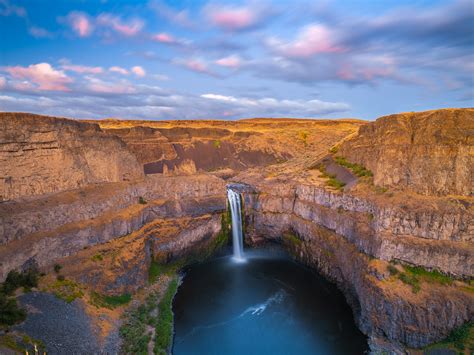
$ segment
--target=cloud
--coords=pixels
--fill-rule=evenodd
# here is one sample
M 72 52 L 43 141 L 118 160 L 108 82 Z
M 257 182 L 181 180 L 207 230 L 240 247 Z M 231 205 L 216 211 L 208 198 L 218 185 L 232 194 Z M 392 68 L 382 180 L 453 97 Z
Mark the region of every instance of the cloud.
M 183 66 L 188 69 L 195 72 L 209 75 L 214 76 L 216 76 L 216 74 L 210 70 L 207 63 L 203 60 L 199 58 L 190 58 L 186 59 L 177 59 L 173 60 L 173 63 L 176 64 Z
M 4 77 L 0 76 L 0 89 L 4 89 L 6 86 L 6 79 Z
M 27 67 L 17 66 L 12 66 L 4 67 L 3 70 L 10 74 L 13 78 L 20 79 L 26 79 L 37 85 L 37 90 L 54 91 L 70 91 L 68 85 L 74 81 L 61 70 L 57 70 L 47 63 L 31 64 Z
M 223 109 L 226 109 L 227 114 L 252 117 L 279 117 L 283 116 L 290 117 L 308 117 L 331 113 L 348 111 L 350 107 L 348 104 L 340 102 L 327 102 L 319 100 L 280 100 L 269 97 L 256 99 L 251 98 L 228 96 L 217 94 L 204 94 L 200 97 L 224 104 Z
M 103 68 L 98 66 L 93 67 L 89 66 L 79 65 L 75 65 L 66 63 L 61 66 L 62 69 L 66 71 L 70 71 L 83 74 L 100 74 L 104 72 Z
M 11 2 L 7 0 L 0 0 L 0 16 L 10 16 L 14 15 L 20 17 L 26 17 L 27 13 L 24 7 L 19 6 L 11 4 Z
M 143 20 L 136 18 L 132 19 L 125 23 L 120 17 L 105 13 L 102 13 L 97 17 L 96 22 L 98 25 L 111 28 L 118 33 L 129 37 L 137 35 L 141 31 L 145 24 Z
M 146 74 L 145 70 L 140 66 L 135 66 L 131 68 L 131 70 L 136 76 L 140 77 L 144 77 Z
M 117 82 L 106 82 L 100 79 L 93 77 L 86 77 L 89 82 L 86 87 L 86 89 L 92 91 L 93 93 L 106 94 L 130 94 L 136 92 L 132 85 L 127 81 Z
M 157 41 L 162 43 L 166 43 L 171 44 L 176 43 L 176 39 L 174 37 L 167 33 L 161 33 L 154 35 L 152 38 Z
M 279 39 L 274 37 L 270 38 L 267 42 L 271 49 L 287 57 L 304 58 L 310 57 L 322 53 L 341 53 L 348 50 L 337 44 L 337 41 L 335 31 L 323 25 L 317 24 L 312 24 L 303 28 L 297 36 L 296 39 L 290 42 L 284 42 Z
M 109 68 L 109 71 L 112 72 L 118 73 L 124 75 L 128 75 L 129 73 L 130 72 L 126 69 L 118 66 L 113 66 Z
M 243 6 L 227 5 L 210 4 L 205 7 L 204 12 L 211 24 L 224 30 L 232 32 L 251 29 L 259 26 L 265 18 L 265 15 L 269 15 L 271 11 L 269 7 L 255 2 Z
M 191 28 L 195 26 L 194 22 L 190 19 L 190 15 L 188 10 L 177 10 L 169 6 L 162 1 L 155 1 L 149 1 L 149 7 L 160 17 L 164 19 L 173 24 L 179 25 L 183 27 Z
M 235 69 L 239 68 L 242 64 L 242 59 L 237 55 L 233 55 L 222 58 L 221 58 L 215 61 L 216 64 L 225 67 Z
M 92 19 L 84 12 L 73 11 L 68 14 L 66 18 L 66 22 L 70 25 L 74 32 L 80 37 L 87 37 L 91 35 L 93 31 L 94 27 L 92 23 Z
M 28 31 L 33 37 L 38 38 L 52 38 L 53 36 L 53 34 L 44 28 L 33 26 L 29 28 Z

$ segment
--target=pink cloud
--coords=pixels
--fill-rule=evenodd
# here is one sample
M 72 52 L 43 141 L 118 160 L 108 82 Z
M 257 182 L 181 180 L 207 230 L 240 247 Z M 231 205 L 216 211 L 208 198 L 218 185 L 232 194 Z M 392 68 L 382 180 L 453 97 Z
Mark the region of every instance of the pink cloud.
M 64 64 L 63 66 L 62 64 L 62 69 L 67 71 L 71 71 L 83 74 L 99 74 L 103 73 L 103 68 L 99 67 L 93 67 L 80 65 Z
M 9 73 L 12 77 L 20 79 L 26 79 L 36 84 L 40 90 L 53 91 L 70 91 L 67 85 L 74 81 L 61 70 L 56 70 L 47 63 L 40 63 L 38 64 L 34 64 L 27 67 L 16 66 L 3 68 L 5 71 Z
M 184 66 L 193 71 L 204 73 L 209 73 L 209 71 L 206 64 L 200 60 L 196 59 L 190 59 L 183 62 Z
M 260 20 L 261 14 L 259 8 L 248 6 L 243 6 L 239 7 L 235 6 L 209 6 L 206 11 L 209 19 L 211 23 L 228 31 L 236 31 L 254 27 Z
M 109 71 L 118 73 L 123 75 L 127 75 L 129 74 L 128 70 L 125 69 L 121 67 L 117 66 L 113 66 L 109 68 Z
M 67 19 L 70 25 L 74 31 L 81 37 L 87 37 L 91 34 L 93 30 L 93 26 L 92 22 L 87 14 L 80 12 L 75 11 L 68 14 Z
M 242 61 L 240 57 L 236 55 L 230 55 L 232 56 L 225 57 L 215 61 L 216 64 L 224 67 L 236 69 L 240 67 L 242 63 Z
M 119 17 L 104 13 L 97 17 L 97 24 L 102 26 L 109 27 L 121 34 L 129 37 L 137 35 L 140 32 L 144 25 L 143 21 L 139 19 L 134 19 L 126 23 L 122 22 L 122 21 Z
M 144 77 L 146 74 L 145 70 L 140 66 L 135 66 L 133 67 L 132 67 L 131 71 L 136 75 L 140 77 Z
M 169 44 L 172 44 L 177 42 L 175 38 L 171 35 L 166 33 L 160 33 L 155 35 L 151 38 L 156 41 Z
M 6 79 L 4 77 L 0 76 L 0 89 L 2 89 L 6 87 Z
M 290 57 L 305 58 L 310 57 L 316 54 L 325 53 L 338 53 L 346 51 L 347 49 L 336 44 L 336 35 L 334 31 L 325 26 L 317 24 L 313 24 L 306 27 L 299 33 L 295 40 L 287 43 L 284 43 L 278 39 L 273 38 L 269 41 L 269 45 L 279 52 L 286 56 Z

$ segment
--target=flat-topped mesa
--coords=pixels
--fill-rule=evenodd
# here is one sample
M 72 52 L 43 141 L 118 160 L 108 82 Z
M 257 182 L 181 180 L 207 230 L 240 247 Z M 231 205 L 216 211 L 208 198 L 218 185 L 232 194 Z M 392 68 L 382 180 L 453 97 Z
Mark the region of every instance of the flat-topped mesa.
M 375 185 L 414 191 L 426 195 L 457 195 L 472 196 L 474 188 L 474 109 L 444 109 L 438 110 L 414 113 L 403 113 L 382 117 L 370 124 L 360 127 L 358 134 L 340 145 L 337 155 L 345 157 L 349 162 L 361 164 L 373 172 Z
M 134 155 L 130 153 L 125 144 L 120 138 L 103 132 L 98 125 L 69 119 L 36 115 L 24 113 L 0 113 L 0 201 L 15 199 L 20 197 L 38 195 L 81 187 L 94 183 L 138 180 L 144 177 L 143 170 Z

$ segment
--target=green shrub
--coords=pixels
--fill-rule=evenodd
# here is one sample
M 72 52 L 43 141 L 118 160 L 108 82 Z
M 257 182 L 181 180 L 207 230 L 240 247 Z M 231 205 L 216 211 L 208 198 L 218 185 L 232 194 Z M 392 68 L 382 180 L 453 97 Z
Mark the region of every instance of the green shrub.
M 103 295 L 96 292 L 92 292 L 90 296 L 91 296 L 91 303 L 97 307 L 102 308 L 106 308 L 113 309 L 123 305 L 127 304 L 131 301 L 132 297 L 131 295 L 127 293 L 120 295 Z
M 454 347 L 461 350 L 465 349 L 467 343 L 469 342 L 471 346 L 474 345 L 474 322 L 469 322 L 451 331 L 447 338 L 442 341 L 442 343 L 452 343 Z M 474 350 L 473 348 L 468 350 Z
M 57 275 L 56 279 L 59 281 L 64 281 L 65 280 L 65 276 L 63 275 Z
M 390 264 L 387 267 L 387 269 L 392 276 L 397 275 L 399 272 L 399 270 L 394 266 Z
M 94 261 L 101 261 L 103 260 L 103 256 L 101 254 L 97 254 L 93 256 L 92 256 L 91 260 Z
M 17 288 L 22 287 L 26 289 L 30 289 L 38 286 L 39 272 L 35 269 L 30 269 L 20 273 L 14 270 L 9 272 L 6 279 L 2 285 L 2 292 L 6 295 L 11 295 Z
M 154 283 L 159 277 L 161 273 L 160 268 L 160 264 L 154 260 L 151 260 L 151 261 L 148 272 L 148 280 L 150 284 Z
M 367 169 L 363 166 L 355 163 L 351 163 L 347 161 L 344 157 L 335 157 L 335 159 L 336 163 L 351 170 L 354 174 L 355 175 L 359 177 L 363 177 L 367 176 L 368 177 L 372 177 L 373 173 L 369 170 Z
M 221 142 L 220 140 L 216 140 L 213 142 L 213 146 L 218 149 L 219 148 L 221 147 Z
M 414 276 L 407 273 L 400 273 L 398 276 L 401 281 L 406 284 L 411 286 L 412 288 L 413 293 L 417 293 L 419 292 L 421 288 L 420 287 L 419 280 Z
M 178 286 L 178 282 L 176 278 L 170 282 L 167 290 L 164 295 L 159 304 L 159 315 L 158 324 L 156 325 L 155 340 L 155 353 L 163 352 L 167 352 L 171 344 L 172 337 L 173 331 L 173 323 L 172 302 Z
M 329 150 L 330 153 L 335 154 L 338 152 L 339 148 L 340 147 L 335 146 L 333 147 Z
M 15 298 L 9 298 L 5 293 L 0 293 L 0 325 L 10 326 L 25 320 L 27 314 L 25 310 L 19 307 Z
M 76 298 L 80 298 L 83 296 L 83 292 L 77 283 L 71 280 L 65 279 L 60 279 L 58 278 L 54 284 L 50 285 L 48 291 L 50 291 L 57 297 L 69 303 L 73 302 Z
M 441 273 L 437 270 L 433 270 L 431 271 L 426 269 L 422 267 L 412 266 L 405 266 L 406 271 L 412 275 L 416 277 L 422 278 L 425 282 L 432 282 L 439 283 L 445 285 L 450 285 L 453 283 L 453 279 L 448 276 Z
M 326 183 L 327 186 L 333 187 L 341 191 L 346 184 L 342 182 L 337 179 L 335 174 L 331 174 L 327 173 L 326 168 L 324 164 L 320 164 L 316 165 L 316 167 L 321 173 L 320 177 L 329 179 Z
M 59 273 L 62 268 L 62 266 L 58 264 L 55 264 L 54 267 L 54 271 L 57 273 Z
M 145 197 L 140 196 L 139 199 L 139 204 L 143 204 L 143 205 L 147 204 L 147 201 L 143 198 Z

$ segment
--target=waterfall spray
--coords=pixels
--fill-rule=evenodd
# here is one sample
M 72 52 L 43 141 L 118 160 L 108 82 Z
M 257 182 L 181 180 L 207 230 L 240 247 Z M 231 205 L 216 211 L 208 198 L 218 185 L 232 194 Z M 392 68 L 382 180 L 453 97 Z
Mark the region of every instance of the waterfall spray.
M 231 213 L 232 223 L 233 249 L 233 259 L 240 262 L 245 261 L 243 253 L 243 241 L 242 226 L 241 203 L 241 197 L 239 193 L 235 191 L 228 187 L 227 194 Z

